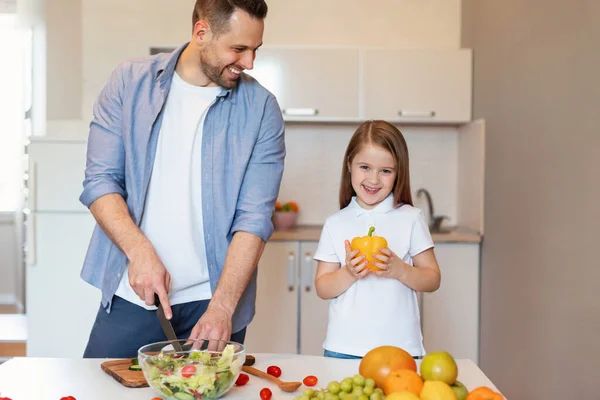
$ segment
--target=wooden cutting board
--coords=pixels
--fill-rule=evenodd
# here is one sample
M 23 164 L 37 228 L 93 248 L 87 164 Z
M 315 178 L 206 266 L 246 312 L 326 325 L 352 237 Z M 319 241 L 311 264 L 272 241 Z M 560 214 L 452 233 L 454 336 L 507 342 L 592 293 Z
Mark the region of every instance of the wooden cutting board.
M 122 359 L 107 361 L 101 364 L 101 369 L 114 378 L 118 382 L 127 387 L 135 388 L 148 387 L 148 384 L 144 376 L 142 371 L 133 371 L 128 369 L 131 364 L 131 359 Z

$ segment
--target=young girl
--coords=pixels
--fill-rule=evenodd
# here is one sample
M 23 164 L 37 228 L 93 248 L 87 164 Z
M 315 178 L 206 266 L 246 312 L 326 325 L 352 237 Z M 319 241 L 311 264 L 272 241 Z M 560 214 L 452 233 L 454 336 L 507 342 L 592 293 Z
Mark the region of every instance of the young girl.
M 323 299 L 330 299 L 328 328 L 324 346 L 325 356 L 340 358 L 360 358 L 373 348 L 384 345 L 393 345 L 404 349 L 414 357 L 425 355 L 416 292 L 433 292 L 440 285 L 440 271 L 433 250 L 434 245 L 422 211 L 413 206 L 410 188 L 408 150 L 402 134 L 396 127 L 385 121 L 366 121 L 359 126 L 350 141 L 344 157 L 340 192 L 340 210 L 326 219 L 314 259 L 319 260 L 315 283 L 317 294 Z M 358 250 L 352 251 L 350 241 L 355 237 L 366 236 L 371 226 L 375 228 L 373 236 L 383 236 L 387 241 L 389 247 L 380 249 L 375 264 L 380 270 L 374 271 L 366 267 L 367 263 L 362 255 L 357 257 Z

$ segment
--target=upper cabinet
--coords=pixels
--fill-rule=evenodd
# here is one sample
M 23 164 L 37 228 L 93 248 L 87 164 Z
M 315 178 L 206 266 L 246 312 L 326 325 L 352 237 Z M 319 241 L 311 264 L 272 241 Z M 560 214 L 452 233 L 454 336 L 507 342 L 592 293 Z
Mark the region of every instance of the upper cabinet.
M 391 122 L 422 123 L 465 123 L 471 121 L 472 65 L 472 52 L 468 49 L 395 50 L 387 49 L 365 49 L 362 53 L 363 71 L 361 81 L 365 95 L 361 98 L 365 119 L 384 119 Z
M 253 71 L 246 71 L 276 96 L 286 121 L 355 121 L 359 119 L 359 49 L 319 48 L 284 48 L 272 47 L 259 50 L 255 62 Z

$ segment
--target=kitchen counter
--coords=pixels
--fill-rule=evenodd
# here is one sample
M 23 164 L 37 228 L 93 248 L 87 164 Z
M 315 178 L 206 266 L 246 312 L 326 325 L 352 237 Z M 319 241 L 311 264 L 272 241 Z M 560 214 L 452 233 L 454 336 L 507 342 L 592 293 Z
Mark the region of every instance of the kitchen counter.
M 289 230 L 275 230 L 270 240 L 273 241 L 319 241 L 322 229 L 322 226 L 306 225 L 308 226 L 297 226 L 296 228 Z M 432 233 L 432 237 L 435 243 L 480 243 L 482 238 L 480 234 L 455 231 L 447 233 Z
M 7 396 L 14 400 L 30 400 L 47 399 L 56 400 L 66 396 L 73 396 L 78 400 L 99 400 L 110 399 L 149 400 L 157 395 L 151 388 L 126 388 L 102 371 L 100 365 L 105 359 L 24 358 L 13 358 L 0 366 L 0 396 Z M 312 356 L 277 354 L 255 354 L 256 362 L 255 367 L 264 370 L 270 365 L 279 365 L 283 372 L 281 379 L 300 382 L 306 375 L 314 375 L 320 378 L 316 388 L 323 388 L 332 380 L 339 380 L 357 373 L 360 360 L 343 360 Z M 233 387 L 223 399 L 234 400 L 257 398 L 262 387 L 269 387 L 273 392 L 273 400 L 289 398 L 302 394 L 303 386 L 296 393 L 283 393 L 274 384 L 252 375 L 248 384 L 242 387 Z M 460 358 L 457 362 L 459 370 L 458 379 L 470 389 L 484 385 L 496 390 L 495 386 L 472 361 Z

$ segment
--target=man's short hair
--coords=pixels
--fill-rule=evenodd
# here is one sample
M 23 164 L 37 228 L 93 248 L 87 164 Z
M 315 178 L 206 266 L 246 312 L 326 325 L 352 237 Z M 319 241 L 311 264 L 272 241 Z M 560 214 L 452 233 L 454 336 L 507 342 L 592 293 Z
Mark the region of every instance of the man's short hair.
M 236 9 L 241 9 L 253 17 L 262 20 L 267 16 L 268 7 L 265 0 L 196 0 L 193 13 L 193 27 L 200 20 L 207 20 L 213 34 L 218 37 L 229 30 L 230 26 L 230 20 L 231 16 Z

